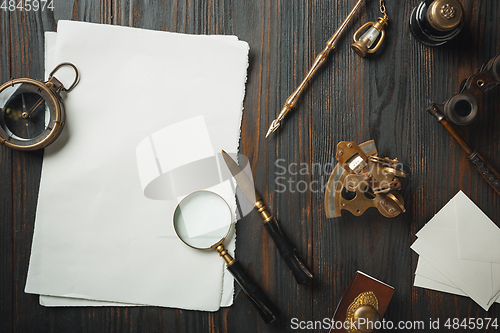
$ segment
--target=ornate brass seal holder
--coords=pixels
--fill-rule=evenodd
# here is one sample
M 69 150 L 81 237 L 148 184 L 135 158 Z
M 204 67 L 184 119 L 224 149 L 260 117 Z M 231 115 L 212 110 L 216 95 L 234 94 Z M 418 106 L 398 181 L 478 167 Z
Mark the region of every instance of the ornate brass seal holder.
M 395 217 L 401 213 L 405 212 L 404 199 L 398 191 L 402 188 L 400 178 L 405 178 L 406 174 L 397 159 L 382 158 L 377 156 L 377 150 L 373 140 L 358 145 L 354 142 L 340 142 L 337 146 L 336 158 L 339 162 L 332 172 L 327 185 L 325 200 L 325 210 L 328 218 L 341 216 L 341 210 L 347 210 L 356 216 L 362 215 L 369 207 L 376 207 L 384 217 Z
M 349 306 L 347 310 L 346 319 L 346 331 L 349 333 L 369 333 L 375 331 L 374 324 L 380 320 L 378 300 L 375 294 L 371 291 L 360 293 Z

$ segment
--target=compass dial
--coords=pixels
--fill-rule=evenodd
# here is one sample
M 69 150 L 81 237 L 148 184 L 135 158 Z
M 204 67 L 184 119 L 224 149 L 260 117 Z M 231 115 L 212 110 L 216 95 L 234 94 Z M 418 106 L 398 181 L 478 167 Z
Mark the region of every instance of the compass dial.
M 22 150 L 31 150 L 43 148 L 52 142 L 59 134 L 62 129 L 64 121 L 64 113 L 62 104 L 59 100 L 59 97 L 49 88 L 41 82 L 29 79 L 18 79 L 7 83 L 0 87 L 0 142 L 12 148 Z

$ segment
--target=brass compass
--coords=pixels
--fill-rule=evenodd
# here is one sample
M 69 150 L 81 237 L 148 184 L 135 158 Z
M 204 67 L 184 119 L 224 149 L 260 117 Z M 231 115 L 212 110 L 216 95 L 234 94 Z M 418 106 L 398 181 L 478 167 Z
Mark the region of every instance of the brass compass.
M 70 92 L 76 85 L 79 77 L 77 68 L 72 63 L 61 63 L 51 72 L 47 81 L 43 82 L 27 78 L 14 79 L 0 86 L 0 144 L 13 149 L 29 151 L 45 148 L 57 139 L 62 131 L 65 121 L 65 113 L 60 91 Z M 60 81 L 53 76 L 60 68 L 66 66 L 72 67 L 75 72 L 75 79 L 72 85 L 66 89 Z

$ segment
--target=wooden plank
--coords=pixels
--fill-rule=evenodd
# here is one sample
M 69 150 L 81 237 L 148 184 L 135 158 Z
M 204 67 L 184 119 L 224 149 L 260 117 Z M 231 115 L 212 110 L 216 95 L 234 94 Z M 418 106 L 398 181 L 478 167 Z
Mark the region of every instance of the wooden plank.
M 387 12 L 390 18 L 386 39 L 381 49 L 371 57 L 363 60 L 364 73 L 357 79 L 362 81 L 361 91 L 355 88 L 350 89 L 354 92 L 353 100 L 362 93 L 362 106 L 363 114 L 360 120 L 364 139 L 375 139 L 380 156 L 395 158 L 415 171 L 411 159 L 411 151 L 406 148 L 412 132 L 408 130 L 411 113 L 405 111 L 411 108 L 408 97 L 408 81 L 405 77 L 408 60 L 413 64 L 408 46 L 407 14 L 409 10 L 408 2 L 387 3 Z M 370 227 L 363 225 L 356 232 L 361 243 L 370 244 L 368 248 L 362 245 L 363 250 L 362 259 L 358 257 L 357 261 L 369 267 L 367 273 L 395 287 L 395 293 L 384 319 L 394 322 L 411 319 L 411 308 L 407 302 L 412 284 L 411 257 L 409 229 L 414 217 L 414 209 L 411 192 L 411 182 L 407 182 L 402 192 L 408 211 L 393 219 L 384 218 L 377 214 L 376 218 L 365 217 Z M 358 27 L 366 21 L 372 21 L 381 15 L 378 3 L 372 2 L 367 8 L 364 16 L 357 25 Z M 356 61 L 351 68 L 360 68 Z M 366 236 L 367 229 L 372 232 Z
M 12 272 L 14 261 L 12 247 L 12 242 L 13 232 L 12 225 L 13 221 L 12 196 L 12 151 L 4 146 L 0 146 L 0 249 L 0 295 L 3 295 L 0 299 L 0 331 L 5 332 L 12 331 L 13 327 L 13 309 L 12 311 L 14 283 Z M 11 78 L 10 63 L 10 40 L 8 34 L 10 26 L 9 14 L 1 10 L 0 29 L 0 80 L 2 84 Z
M 180 0 L 155 2 L 136 0 L 113 1 L 77 0 L 55 3 L 55 12 L 2 14 L 0 34 L 1 58 L 0 76 L 3 82 L 12 76 L 27 76 L 41 79 L 43 75 L 43 32 L 56 29 L 57 20 L 64 19 L 116 24 L 166 31 L 201 34 L 234 34 L 250 44 L 250 60 L 242 126 L 241 152 L 249 158 L 258 189 L 315 275 L 314 282 L 299 287 L 280 257 L 255 212 L 242 219 L 237 226 L 238 238 L 236 255 L 283 313 L 276 323 L 265 325 L 238 286 L 233 307 L 212 313 L 151 307 L 131 308 L 84 308 L 52 309 L 39 306 L 37 296 L 24 293 L 41 169 L 41 153 L 17 153 L 0 146 L 0 200 L 1 268 L 0 279 L 2 331 L 74 331 L 289 332 L 292 318 L 303 320 L 320 320 L 331 317 L 349 280 L 357 269 L 395 286 L 396 293 L 384 319 L 394 321 L 456 318 L 499 317 L 499 307 L 494 304 L 488 313 L 467 298 L 412 287 L 417 257 L 409 248 L 418 230 L 461 188 L 498 224 L 500 220 L 499 198 L 469 165 L 460 149 L 425 110 L 429 100 L 442 102 L 458 91 L 458 84 L 484 62 L 500 52 L 498 21 L 500 6 L 496 1 L 464 2 L 467 24 L 461 37 L 447 46 L 432 48 L 417 43 L 406 26 L 414 2 L 386 2 L 390 20 L 385 43 L 378 53 L 365 59 L 358 58 L 349 48 L 352 34 L 363 23 L 379 17 L 378 2 L 368 2 L 349 28 L 337 47 L 306 90 L 296 109 L 289 114 L 281 130 L 264 140 L 268 125 L 277 115 L 284 101 L 304 77 L 314 59 L 354 5 L 356 0 L 326 4 L 320 0 L 241 1 L 219 0 Z M 337 143 L 344 140 L 362 141 L 375 139 L 381 155 L 398 158 L 412 169 L 412 175 L 404 194 L 408 212 L 394 219 L 383 218 L 374 209 L 357 218 L 348 213 L 337 219 L 326 219 L 323 205 L 324 191 L 312 192 L 310 186 L 326 184 Z M 485 95 L 481 102 L 482 110 L 476 122 L 458 130 L 496 166 L 500 167 L 498 156 L 500 135 L 495 126 L 500 120 L 497 87 Z M 313 165 L 327 166 L 320 173 Z M 282 166 L 291 168 L 282 174 Z M 289 188 L 282 194 L 282 184 Z
M 81 309 L 65 309 L 63 315 L 56 315 L 55 310 L 42 307 L 38 304 L 38 296 L 24 293 L 32 239 L 43 155 L 43 151 L 31 152 L 24 152 L 12 151 L 12 192 L 10 196 L 12 201 L 12 219 L 13 229 L 11 239 L 9 243 L 12 248 L 14 260 L 12 267 L 9 271 L 14 282 L 14 287 L 12 291 L 12 331 L 34 331 L 41 330 L 52 331 L 57 326 L 63 331 L 75 331 L 77 320 L 81 315 Z M 8 33 L 1 33 L 11 41 L 10 67 L 13 75 L 17 77 L 29 77 L 37 79 L 43 79 L 44 69 L 44 31 L 55 31 L 57 19 L 73 19 L 76 15 L 82 15 L 76 18 L 83 20 L 87 19 L 99 22 L 102 18 L 100 11 L 101 5 L 99 1 L 85 2 L 76 1 L 70 10 L 64 10 L 64 14 L 56 19 L 55 15 L 61 12 L 60 4 L 56 2 L 54 11 L 35 12 L 15 11 L 10 14 L 10 28 Z M 93 311 L 85 308 L 84 313 Z
M 314 174 L 315 180 L 326 184 L 332 168 L 328 166 L 337 164 L 334 155 L 338 141 L 352 140 L 360 143 L 374 138 L 382 156 L 396 157 L 404 161 L 399 137 L 393 136 L 403 134 L 402 119 L 393 116 L 399 111 L 394 106 L 398 100 L 387 98 L 391 90 L 391 84 L 378 85 L 383 79 L 393 83 L 397 75 L 397 67 L 393 67 L 396 56 L 396 50 L 393 45 L 399 36 L 389 35 L 380 54 L 362 60 L 349 49 L 354 31 L 366 21 L 373 20 L 378 13 L 378 5 L 366 3 L 367 8 L 360 13 L 349 27 L 330 57 L 323 72 L 319 73 L 308 92 L 313 96 L 311 105 L 301 111 L 308 113 L 310 144 L 313 157 L 309 164 L 318 163 L 323 166 L 321 173 Z M 397 292 L 404 293 L 402 289 L 409 274 L 409 265 L 406 261 L 409 243 L 406 238 L 397 235 L 408 235 L 408 215 L 403 215 L 391 220 L 381 217 L 376 210 L 369 210 L 361 217 L 354 217 L 349 213 L 344 213 L 342 217 L 327 220 L 324 211 L 324 191 L 319 195 L 314 195 L 310 206 L 314 213 L 314 257 L 317 262 L 316 271 L 320 270 L 321 288 L 317 289 L 314 298 L 315 309 L 314 318 L 318 319 L 331 317 L 346 286 L 356 270 L 361 270 L 396 287 Z M 316 31 L 331 29 L 330 33 L 314 42 L 317 53 L 356 3 L 352 2 L 345 6 L 330 7 L 330 12 L 316 3 L 312 7 L 317 8 Z M 398 316 L 409 315 L 408 307 L 402 307 L 398 304 L 391 315 Z M 400 126 L 387 134 L 386 127 Z M 392 8 L 394 17 L 398 17 L 397 8 Z M 391 313 L 387 311 L 386 318 L 390 317 Z
M 279 146 L 279 135 L 263 139 L 271 120 L 275 118 L 280 109 L 282 101 L 280 94 L 284 93 L 292 74 L 302 69 L 300 62 L 309 60 L 306 47 L 296 41 L 306 37 L 310 28 L 310 5 L 306 2 L 270 1 L 261 6 L 255 3 L 241 8 L 243 16 L 235 17 L 236 33 L 240 38 L 250 43 L 250 64 L 242 129 L 241 151 L 251 159 L 257 188 L 266 199 L 269 206 L 287 235 L 297 248 L 303 259 L 315 276 L 311 240 L 312 220 L 308 210 L 303 208 L 308 204 L 308 194 L 292 193 L 285 191 L 278 185 L 283 179 L 278 165 L 286 166 L 298 156 L 303 154 L 299 151 L 292 152 L 292 147 Z M 312 293 L 314 281 L 304 285 L 298 285 L 276 250 L 275 246 L 262 228 L 258 218 L 253 215 L 241 221 L 239 228 L 238 248 L 241 252 L 241 258 L 253 258 L 253 268 L 256 276 L 262 276 L 271 298 L 275 301 L 283 312 L 273 327 L 276 331 L 288 331 L 292 317 L 313 318 Z M 299 68 L 284 67 L 295 59 Z M 258 329 L 264 331 L 268 328 L 259 321 Z
M 38 327 L 46 325 L 48 319 L 37 315 L 39 308 L 37 296 L 24 293 L 32 239 L 43 152 L 28 152 L 12 151 L 12 177 L 13 229 L 11 244 L 14 258 L 14 262 L 11 273 L 15 282 L 15 287 L 12 292 L 13 300 L 13 325 L 14 331 L 33 331 Z M 41 12 L 27 12 L 17 10 L 10 15 L 11 25 L 9 36 L 12 45 L 10 58 L 12 72 L 15 77 L 26 77 L 43 80 L 43 57 L 44 44 L 43 31 L 39 25 Z
M 498 16 L 499 4 L 487 2 L 476 3 L 463 2 L 465 9 L 467 24 L 464 31 L 459 38 L 448 46 L 434 49 L 415 44 L 414 53 L 424 60 L 412 64 L 412 71 L 415 75 L 417 91 L 413 97 L 415 101 L 412 105 L 419 105 L 419 109 L 415 108 L 414 114 L 423 113 L 420 121 L 415 120 L 413 128 L 412 146 L 416 152 L 414 162 L 421 175 L 415 185 L 415 207 L 422 207 L 421 211 L 417 212 L 415 222 L 412 226 L 412 235 L 417 231 L 461 188 L 487 214 L 498 224 L 500 220 L 499 198 L 487 185 L 469 164 L 460 148 L 432 117 L 425 114 L 424 110 L 428 102 L 424 96 L 432 100 L 442 102 L 458 92 L 459 84 L 484 62 L 499 52 L 498 43 L 490 41 L 498 40 L 498 29 L 490 20 L 485 18 Z M 417 288 L 412 289 L 413 318 L 441 318 L 442 325 L 447 318 L 471 318 L 498 317 L 498 308 L 495 304 L 487 313 L 469 298 Z M 486 114 L 482 112 L 474 124 L 458 129 L 474 147 L 480 147 L 482 152 L 493 158 L 492 163 L 498 167 L 500 162 L 497 156 L 499 137 L 497 132 L 486 120 Z M 498 97 L 496 101 L 490 100 L 482 106 L 498 125 Z M 416 266 L 417 255 L 413 255 L 412 262 L 413 271 Z M 490 327 L 488 332 L 496 331 Z M 435 194 L 429 199 L 429 193 Z M 430 73 L 425 76 L 421 73 Z

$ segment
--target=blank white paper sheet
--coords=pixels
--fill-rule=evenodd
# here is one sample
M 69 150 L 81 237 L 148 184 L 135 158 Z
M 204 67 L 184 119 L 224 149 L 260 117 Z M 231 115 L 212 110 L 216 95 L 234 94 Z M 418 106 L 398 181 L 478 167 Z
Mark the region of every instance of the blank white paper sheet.
M 411 248 L 420 255 L 417 267 L 414 285 L 421 287 L 455 294 L 468 296 L 487 311 L 494 302 L 500 301 L 500 228 L 483 213 L 463 192 L 459 191 L 417 234 L 418 239 L 412 244 Z
M 223 149 L 236 153 L 238 148 L 249 51 L 248 44 L 232 36 L 188 35 L 116 26 L 67 21 L 59 21 L 57 35 L 50 38 L 56 45 L 47 45 L 47 52 L 51 52 L 52 64 L 71 61 L 80 71 L 80 83 L 64 99 L 67 117 L 66 125 L 60 138 L 45 151 L 28 276 L 25 292 L 43 295 L 41 303 L 49 306 L 116 305 L 121 303 L 213 311 L 232 303 L 232 277 L 224 269 L 224 262 L 215 251 L 200 251 L 189 248 L 176 237 L 172 223 L 172 215 L 179 198 L 156 200 L 145 196 L 137 159 L 137 148 L 140 142 L 163 129 L 190 119 L 203 119 L 214 153 Z M 224 182 L 211 188 L 224 197 L 235 213 L 235 195 Z M 182 148 L 183 137 L 158 142 L 162 151 L 168 151 L 168 146 Z M 60 71 L 55 76 L 65 83 L 72 81 L 72 71 Z M 172 153 L 170 164 L 175 165 L 176 153 Z M 234 250 L 234 242 L 228 246 Z

